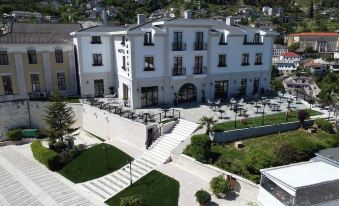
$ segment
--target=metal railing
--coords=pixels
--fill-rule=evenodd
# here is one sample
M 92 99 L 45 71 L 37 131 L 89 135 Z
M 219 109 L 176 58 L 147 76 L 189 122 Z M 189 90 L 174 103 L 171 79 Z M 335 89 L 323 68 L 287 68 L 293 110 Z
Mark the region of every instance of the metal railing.
M 172 43 L 172 51 L 186 51 L 186 43 L 179 42 L 176 42 Z
M 207 50 L 207 43 L 203 42 L 195 42 L 194 45 L 194 50 Z
M 193 74 L 206 74 L 207 72 L 207 67 L 206 66 L 198 67 L 195 66 L 193 69 Z
M 182 76 L 186 75 L 186 68 L 184 67 L 176 67 L 172 68 L 172 75 L 175 76 Z

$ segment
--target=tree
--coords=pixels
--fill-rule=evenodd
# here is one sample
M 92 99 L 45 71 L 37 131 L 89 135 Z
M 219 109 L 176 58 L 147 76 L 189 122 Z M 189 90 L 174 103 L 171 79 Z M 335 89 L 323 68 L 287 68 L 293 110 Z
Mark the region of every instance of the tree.
M 191 139 L 190 152 L 191 156 L 197 160 L 198 161 L 203 162 L 207 162 L 208 159 L 210 155 L 211 149 L 211 141 L 207 135 L 199 134 L 201 135 L 193 135 Z
M 280 73 L 278 69 L 277 70 L 277 66 L 273 65 L 272 64 L 271 77 L 272 80 L 275 79 L 275 78 L 280 76 Z
M 300 122 L 301 126 L 305 125 L 304 124 L 304 121 L 310 117 L 310 116 L 308 112 L 304 110 L 300 110 L 298 113 L 298 118 Z
M 205 134 L 208 135 L 209 135 L 209 134 L 211 130 L 211 126 L 213 126 L 217 121 L 212 117 L 203 116 L 200 120 L 200 122 L 199 122 L 201 129 L 204 126 L 206 126 L 206 130 Z
M 280 165 L 285 165 L 297 162 L 299 161 L 298 152 L 297 148 L 293 145 L 289 143 L 282 143 L 280 146 L 279 145 L 275 154 Z
M 299 42 L 296 42 L 292 43 L 289 47 L 288 45 L 288 50 L 294 52 L 300 48 L 300 43 Z
M 75 122 L 75 115 L 71 107 L 68 107 L 66 103 L 63 100 L 59 93 L 54 93 L 52 97 L 51 98 L 51 103 L 50 103 L 46 106 L 44 112 L 45 110 L 44 120 L 49 127 L 49 133 L 50 133 L 54 134 L 55 138 L 61 140 L 59 141 L 64 142 L 64 138 L 63 137 L 64 135 L 68 135 L 76 131 L 79 128 L 72 128 L 72 127 Z
M 198 190 L 195 194 L 196 200 L 200 205 L 204 205 L 208 204 L 211 200 L 211 196 L 207 191 L 200 189 L 202 190 Z
M 281 80 L 277 79 L 273 79 L 275 80 L 272 80 L 271 86 L 273 90 L 274 89 L 276 91 L 281 91 L 282 93 L 285 89 L 283 84 Z
M 313 2 L 312 0 L 310 5 L 309 12 L 309 16 L 310 18 L 314 18 L 314 13 Z

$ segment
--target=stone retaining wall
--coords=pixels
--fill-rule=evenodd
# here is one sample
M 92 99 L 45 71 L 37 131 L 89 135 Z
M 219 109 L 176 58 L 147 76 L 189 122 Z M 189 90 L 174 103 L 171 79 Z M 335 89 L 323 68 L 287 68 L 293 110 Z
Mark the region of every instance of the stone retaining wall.
M 249 128 L 233 130 L 222 132 L 217 132 L 211 133 L 210 137 L 212 141 L 221 143 L 234 142 L 232 141 L 242 140 L 248 138 L 249 138 L 268 135 L 277 133 L 281 132 L 285 132 L 298 129 L 300 126 L 299 120 L 295 122 L 292 122 L 279 124 L 262 126 L 257 127 L 253 128 Z M 307 120 L 303 125 L 307 127 L 313 125 L 314 121 L 312 120 Z

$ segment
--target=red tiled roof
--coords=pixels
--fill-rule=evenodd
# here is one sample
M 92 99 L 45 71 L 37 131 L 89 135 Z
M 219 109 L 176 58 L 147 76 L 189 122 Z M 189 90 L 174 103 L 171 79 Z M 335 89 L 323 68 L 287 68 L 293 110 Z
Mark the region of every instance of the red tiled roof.
M 301 33 L 290 34 L 287 36 L 332 36 L 336 37 L 335 36 L 339 37 L 339 33 L 333 32 L 303 32 Z
M 281 56 L 286 57 L 297 57 L 301 56 L 293 52 L 286 52 L 282 54 L 281 55 Z
M 319 63 L 314 62 L 314 60 L 312 60 L 304 64 L 305 67 L 319 67 L 322 65 Z

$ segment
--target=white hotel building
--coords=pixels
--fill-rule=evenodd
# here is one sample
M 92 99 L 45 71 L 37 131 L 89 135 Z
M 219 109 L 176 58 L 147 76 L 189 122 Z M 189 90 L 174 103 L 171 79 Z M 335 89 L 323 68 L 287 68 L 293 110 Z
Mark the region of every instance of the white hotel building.
M 126 27 L 94 27 L 72 33 L 77 50 L 79 66 L 81 96 L 100 96 L 108 94 L 114 90 L 121 99 L 128 99 L 133 109 L 165 103 L 172 104 L 200 101 L 204 99 L 227 98 L 233 95 L 256 95 L 270 88 L 270 83 L 273 42 L 275 33 L 233 24 L 232 18 L 228 18 L 226 22 L 206 19 L 192 19 L 186 14 L 186 18 L 162 18 L 146 23 L 144 15 L 138 15 L 138 24 Z

